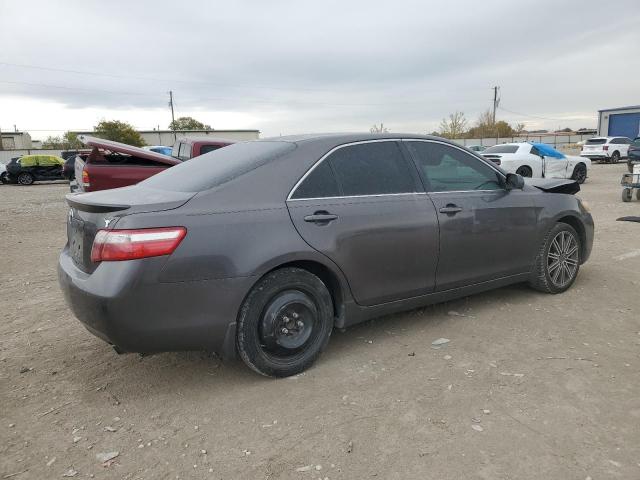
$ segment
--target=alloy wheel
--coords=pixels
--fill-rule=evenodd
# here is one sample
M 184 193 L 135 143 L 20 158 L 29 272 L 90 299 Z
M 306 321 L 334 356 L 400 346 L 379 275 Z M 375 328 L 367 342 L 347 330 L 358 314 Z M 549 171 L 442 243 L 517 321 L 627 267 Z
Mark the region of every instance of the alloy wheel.
M 571 232 L 563 230 L 554 237 L 550 245 L 547 255 L 547 269 L 551 282 L 557 287 L 561 288 L 570 283 L 574 278 L 577 272 L 579 261 L 579 249 L 577 240 Z

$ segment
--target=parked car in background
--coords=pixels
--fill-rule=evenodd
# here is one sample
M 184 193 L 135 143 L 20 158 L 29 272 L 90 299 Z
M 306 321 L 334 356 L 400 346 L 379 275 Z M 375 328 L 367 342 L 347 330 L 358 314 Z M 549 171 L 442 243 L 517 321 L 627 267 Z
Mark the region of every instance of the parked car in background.
M 10 183 L 17 183 L 23 185 L 30 185 L 37 181 L 43 181 L 60 180 L 64 179 L 62 172 L 64 163 L 64 160 L 60 157 L 52 155 L 24 155 L 6 165 L 7 176 Z
M 7 174 L 5 164 L 0 162 L 0 184 L 10 183 L 9 182 Z
M 621 158 L 626 158 L 628 155 L 628 151 L 631 140 L 626 137 L 595 137 L 587 140 L 583 146 L 581 151 L 580 156 L 594 160 L 603 161 L 615 164 L 619 162 Z
M 81 150 L 63 151 L 60 156 L 65 160 L 63 167 L 63 177 L 71 182 L 75 180 L 75 160 L 76 156 L 80 156 L 85 161 L 91 151 L 90 149 L 85 149 Z
M 485 150 L 486 148 L 485 146 L 479 145 L 469 145 L 465 147 L 476 152 L 481 152 Z
M 628 153 L 628 159 L 627 164 L 629 173 L 633 173 L 633 166 L 640 163 L 640 137 L 636 137 L 629 146 Z
M 564 178 L 571 179 L 583 184 L 588 175 L 590 161 L 584 158 L 566 155 L 543 143 L 535 143 L 523 142 L 521 143 L 509 143 L 492 146 L 482 152 L 482 156 L 500 166 L 504 171 L 518 174 L 524 177 L 543 178 Z
M 172 149 L 171 155 L 175 158 L 184 161 L 216 150 L 234 143 L 234 141 L 218 139 L 214 139 L 206 137 L 190 138 L 182 138 L 177 140 Z
M 58 277 L 68 305 L 90 332 L 112 344 L 120 352 L 152 352 L 172 350 L 210 350 L 232 358 L 236 353 L 257 373 L 280 377 L 294 375 L 308 368 L 326 347 L 334 328 L 344 328 L 370 318 L 448 300 L 518 282 L 527 282 L 535 289 L 549 293 L 562 293 L 572 285 L 582 264 L 589 258 L 593 240 L 593 219 L 575 193 L 580 189 L 576 182 L 558 179 L 534 180 L 506 172 L 466 148 L 437 137 L 391 134 L 338 134 L 287 137 L 238 143 L 166 170 L 134 186 L 123 189 L 67 196 L 70 209 L 67 222 L 68 241 L 59 258 Z
M 92 147 L 91 153 L 84 158 L 76 156 L 74 166 L 77 183 L 77 191 L 83 192 L 96 191 L 127 186 L 135 184 L 172 166 L 177 165 L 180 161 L 169 156 L 113 141 L 82 135 L 78 137 L 85 145 Z
M 158 145 L 154 146 L 143 146 L 142 148 L 145 150 L 154 152 L 169 156 L 171 156 L 173 147 L 169 146 L 165 146 Z

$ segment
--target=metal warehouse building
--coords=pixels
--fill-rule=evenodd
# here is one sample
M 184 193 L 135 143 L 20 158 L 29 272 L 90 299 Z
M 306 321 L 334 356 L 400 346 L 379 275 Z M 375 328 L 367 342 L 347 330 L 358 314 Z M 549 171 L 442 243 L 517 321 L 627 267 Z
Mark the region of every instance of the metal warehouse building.
M 633 139 L 640 136 L 640 105 L 598 110 L 598 135 L 603 136 L 624 136 Z

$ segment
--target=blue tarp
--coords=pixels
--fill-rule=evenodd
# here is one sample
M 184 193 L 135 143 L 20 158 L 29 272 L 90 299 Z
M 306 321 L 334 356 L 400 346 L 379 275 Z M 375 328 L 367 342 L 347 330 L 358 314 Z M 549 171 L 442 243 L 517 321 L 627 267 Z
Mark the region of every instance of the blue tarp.
M 546 157 L 558 158 L 559 159 L 565 158 L 565 155 L 551 147 L 550 145 L 542 143 L 533 143 L 532 141 L 532 145 L 536 147 L 540 153 Z

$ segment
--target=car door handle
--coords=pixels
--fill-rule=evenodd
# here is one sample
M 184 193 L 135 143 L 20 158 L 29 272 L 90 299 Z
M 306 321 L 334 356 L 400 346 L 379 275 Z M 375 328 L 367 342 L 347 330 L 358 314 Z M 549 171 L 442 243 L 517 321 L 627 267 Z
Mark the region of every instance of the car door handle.
M 457 206 L 453 204 L 448 204 L 448 205 L 444 207 L 439 209 L 439 212 L 444 214 L 453 215 L 463 210 L 462 209 L 462 208 Z
M 318 211 L 311 215 L 304 216 L 304 222 L 309 222 L 321 224 L 326 224 L 338 218 L 338 216 L 325 211 Z

